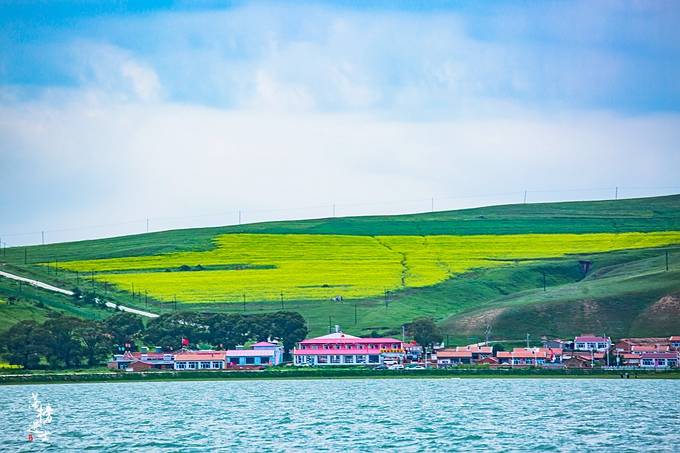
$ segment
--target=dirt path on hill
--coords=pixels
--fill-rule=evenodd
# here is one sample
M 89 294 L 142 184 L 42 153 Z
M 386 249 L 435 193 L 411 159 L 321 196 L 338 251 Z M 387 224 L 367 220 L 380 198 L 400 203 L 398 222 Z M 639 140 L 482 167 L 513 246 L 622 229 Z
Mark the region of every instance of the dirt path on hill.
M 0 276 L 14 280 L 23 282 L 35 287 L 49 291 L 56 292 L 68 296 L 72 296 L 74 295 L 73 291 L 57 287 L 43 282 L 9 273 L 4 271 L 0 271 Z M 111 302 L 104 302 L 104 305 L 109 308 L 113 308 L 121 311 L 139 315 L 144 317 L 155 318 L 159 316 L 158 314 L 120 305 L 115 304 Z

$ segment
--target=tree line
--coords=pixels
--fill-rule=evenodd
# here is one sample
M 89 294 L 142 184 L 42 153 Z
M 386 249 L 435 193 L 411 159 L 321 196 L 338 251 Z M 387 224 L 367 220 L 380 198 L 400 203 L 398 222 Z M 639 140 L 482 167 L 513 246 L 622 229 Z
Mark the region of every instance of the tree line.
M 174 351 L 182 348 L 182 338 L 189 339 L 192 348 L 199 345 L 220 349 L 229 349 L 249 341 L 280 340 L 287 351 L 307 336 L 306 320 L 298 313 L 281 311 L 273 313 L 244 315 L 237 314 L 179 312 L 162 315 L 149 321 L 145 325 L 140 317 L 129 313 L 118 313 L 102 321 L 87 320 L 56 314 L 41 323 L 31 320 L 24 320 L 12 326 L 0 339 L 0 350 L 8 362 L 29 369 L 45 367 L 54 368 L 76 368 L 84 366 L 96 366 L 108 360 L 113 353 L 129 350 L 134 351 L 140 346 L 160 347 L 165 351 Z

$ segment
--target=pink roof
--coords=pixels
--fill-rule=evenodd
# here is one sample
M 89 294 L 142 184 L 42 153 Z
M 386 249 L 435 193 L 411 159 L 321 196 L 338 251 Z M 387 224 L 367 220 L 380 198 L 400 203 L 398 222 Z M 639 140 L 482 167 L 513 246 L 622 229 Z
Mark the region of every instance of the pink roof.
M 258 342 L 252 345 L 252 347 L 270 347 L 277 346 L 276 344 L 264 341 L 260 341 L 262 342 Z
M 676 353 L 644 353 L 639 356 L 643 359 L 676 359 L 678 358 L 678 354 Z
M 369 349 L 306 349 L 302 350 L 298 349 L 294 349 L 293 354 L 296 355 L 367 355 L 377 355 L 381 353 L 381 349 L 377 348 L 373 348 Z
M 444 358 L 472 358 L 472 351 L 457 351 L 445 350 L 441 350 L 436 353 L 437 359 Z
M 575 342 L 606 342 L 609 340 L 608 338 L 600 337 L 589 335 L 584 335 L 582 336 L 578 336 L 575 338 Z
M 268 349 L 270 350 L 264 349 L 255 350 L 249 349 L 239 349 L 235 350 L 226 350 L 226 356 L 231 357 L 253 357 L 274 356 L 275 352 L 273 349 Z
M 631 351 L 638 352 L 658 352 L 667 351 L 671 348 L 667 345 L 634 345 L 631 347 Z
M 361 338 L 351 337 L 329 338 L 318 337 L 318 338 L 307 339 L 300 342 L 300 344 L 376 344 L 397 343 L 401 345 L 402 341 L 392 338 Z
M 466 345 L 468 346 L 460 346 L 456 347 L 457 352 L 458 351 L 469 351 L 477 353 L 491 354 L 493 352 L 493 348 L 490 346 Z
M 503 351 L 498 352 L 497 357 L 502 358 L 543 358 L 543 359 L 547 358 L 546 352 L 542 351 L 533 351 L 520 348 L 516 348 L 511 352 Z
M 204 351 L 191 351 L 189 352 L 185 352 L 179 353 L 175 355 L 175 361 L 199 361 L 220 360 L 224 360 L 225 356 L 225 351 L 212 351 L 208 352 Z
M 680 336 L 671 336 L 669 339 L 669 341 L 673 342 L 677 342 L 680 341 Z

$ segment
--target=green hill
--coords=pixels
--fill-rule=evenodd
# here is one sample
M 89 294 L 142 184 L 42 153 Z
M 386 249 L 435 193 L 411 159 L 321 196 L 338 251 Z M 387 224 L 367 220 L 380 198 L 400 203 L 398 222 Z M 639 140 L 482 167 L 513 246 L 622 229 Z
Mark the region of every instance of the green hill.
M 340 324 L 346 331 L 365 335 L 373 332 L 399 334 L 401 324 L 419 316 L 435 316 L 452 340 L 464 341 L 481 337 L 489 325 L 495 338 L 512 339 L 526 335 L 571 335 L 584 331 L 605 332 L 610 335 L 665 335 L 680 332 L 680 230 L 680 195 L 664 197 L 609 201 L 512 205 L 410 215 L 353 217 L 264 223 L 237 226 L 178 230 L 88 241 L 8 249 L 0 259 L 4 269 L 70 288 L 92 290 L 114 302 L 158 312 L 174 309 L 174 301 L 160 289 L 174 284 L 179 307 L 190 310 L 259 312 L 283 308 L 299 311 L 307 319 L 313 334 L 326 332 L 329 324 Z M 85 316 L 104 316 L 74 305 L 66 296 L 51 295 L 38 306 L 35 300 L 39 291 L 12 305 L 0 304 L 0 312 L 5 324 L 52 308 Z M 0 298 L 17 297 L 17 286 L 0 277 Z M 265 278 L 275 275 L 288 286 L 285 291 L 265 290 Z M 299 256 L 287 256 L 286 238 L 282 234 L 304 235 L 294 244 Z M 213 296 L 224 286 L 238 287 L 243 280 L 244 301 L 225 289 L 223 299 Z M 337 293 L 350 295 L 341 301 L 332 301 L 327 295 Z M 585 274 L 579 261 L 590 261 L 591 269 Z M 307 242 L 317 242 L 316 249 L 303 249 Z M 653 233 L 639 236 L 620 233 Z M 31 304 L 19 310 L 17 303 Z M 212 293 L 201 287 L 213 285 Z M 665 271 L 668 251 L 669 271 Z M 458 251 L 469 247 L 466 255 Z

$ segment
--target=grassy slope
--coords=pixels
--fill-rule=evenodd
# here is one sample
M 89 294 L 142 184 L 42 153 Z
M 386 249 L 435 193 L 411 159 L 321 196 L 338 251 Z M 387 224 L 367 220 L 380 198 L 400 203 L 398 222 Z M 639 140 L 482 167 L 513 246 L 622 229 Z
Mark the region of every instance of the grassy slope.
M 661 252 L 640 250 L 585 257 L 594 261 L 596 272 L 582 281 L 576 257 L 468 273 L 432 287 L 406 290 L 393 294 L 386 306 L 384 298 L 356 302 L 357 323 L 355 325 L 355 303 L 284 301 L 284 308 L 298 310 L 307 318 L 313 333 L 322 333 L 328 329 L 328 322 L 341 324 L 347 331 L 365 334 L 373 330 L 398 334 L 400 324 L 420 315 L 432 315 L 443 321 L 446 332 L 456 338 L 479 337 L 484 329 L 484 319 L 492 313 L 494 337 L 518 337 L 528 330 L 533 334 L 572 334 L 584 329 L 605 330 L 609 333 L 667 333 L 680 330 L 680 321 L 665 316 L 667 309 L 655 310 L 650 306 L 662 296 L 680 293 L 680 284 L 675 271 L 661 275 L 645 271 L 645 266 L 658 269 Z M 154 254 L 187 250 L 206 250 L 212 248 L 212 239 L 216 234 L 238 232 L 384 235 L 395 234 L 484 234 L 651 231 L 680 230 L 680 195 L 666 197 L 614 201 L 513 205 L 445 212 L 400 216 L 346 218 L 267 223 L 230 227 L 179 230 L 91 241 L 27 247 L 29 266 L 24 266 L 24 248 L 9 249 L 0 259 L 13 264 L 14 270 L 68 287 L 76 286 L 76 275 L 60 273 L 56 275 L 29 263 L 55 260 L 87 259 Z M 119 292 L 108 296 L 119 303 L 146 307 L 145 303 L 127 293 Z M 280 303 L 248 303 L 247 312 L 281 309 Z M 239 306 L 191 305 L 192 310 L 242 310 Z M 550 292 L 542 292 L 542 271 L 546 272 Z M 680 252 L 672 251 L 674 270 Z M 159 311 L 163 306 L 153 302 L 149 309 Z M 609 267 L 610 275 L 597 273 Z

